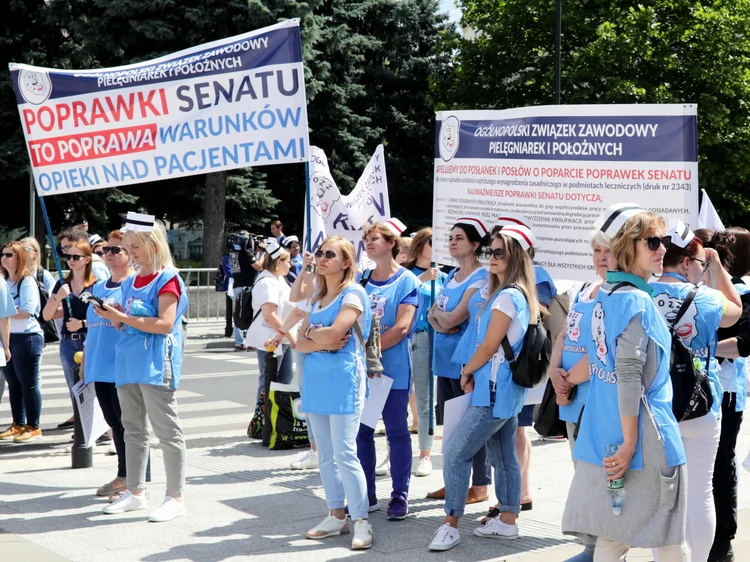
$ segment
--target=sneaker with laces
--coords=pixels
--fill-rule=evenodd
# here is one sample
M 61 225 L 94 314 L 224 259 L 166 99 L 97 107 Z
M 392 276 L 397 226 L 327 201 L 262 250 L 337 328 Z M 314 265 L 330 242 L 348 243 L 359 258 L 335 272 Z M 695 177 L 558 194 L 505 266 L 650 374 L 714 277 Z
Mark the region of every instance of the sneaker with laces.
M 461 543 L 458 529 L 452 527 L 446 523 L 441 526 L 436 532 L 430 545 L 428 550 L 437 551 L 446 551 Z
M 20 434 L 15 436 L 13 440 L 14 443 L 24 443 L 31 442 L 42 438 L 42 431 L 40 428 L 36 428 L 26 425 Z
M 311 449 L 303 456 L 299 459 L 291 463 L 290 466 L 291 469 L 296 470 L 315 469 L 319 467 L 318 461 L 318 457 L 317 452 Z
M 403 520 L 407 517 L 409 509 L 408 508 L 408 503 L 406 499 L 399 497 L 392 497 L 389 503 L 387 511 L 387 519 L 393 521 Z
M 429 476 L 432 472 L 432 465 L 430 457 L 424 457 L 419 460 L 418 468 L 414 474 L 418 477 L 422 477 Z
M 306 534 L 307 538 L 317 540 L 333 536 L 337 536 L 349 533 L 349 529 L 348 518 L 340 519 L 330 514 L 324 518 L 323 521 L 313 528 L 308 530 Z
M 126 490 L 121 498 L 104 507 L 102 511 L 106 514 L 120 514 L 130 511 L 143 510 L 147 509 L 148 503 L 144 493 L 137 496 Z
M 372 545 L 373 541 L 372 534 L 372 527 L 368 520 L 360 518 L 354 524 L 354 535 L 352 539 L 352 550 L 362 550 L 369 549 Z
M 390 462 L 388 457 L 383 462 L 376 467 L 375 472 L 376 476 L 381 476 L 386 475 L 390 473 Z
M 482 526 L 475 529 L 474 533 L 476 536 L 490 538 L 502 538 L 512 540 L 519 538 L 518 531 L 518 526 L 514 524 L 512 525 L 506 524 L 498 519 L 491 519 Z
M 19 425 L 12 423 L 10 427 L 0 434 L 0 440 L 13 439 L 19 435 L 23 432 L 24 426 Z
M 161 506 L 149 516 L 149 522 L 166 522 L 186 515 L 185 503 L 170 496 L 166 496 Z

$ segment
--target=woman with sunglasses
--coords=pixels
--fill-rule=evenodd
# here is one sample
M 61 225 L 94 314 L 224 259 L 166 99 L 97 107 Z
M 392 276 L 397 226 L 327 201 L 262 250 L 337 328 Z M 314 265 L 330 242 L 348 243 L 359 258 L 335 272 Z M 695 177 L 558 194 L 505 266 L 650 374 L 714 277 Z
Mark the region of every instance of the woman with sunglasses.
M 428 314 L 428 321 L 435 331 L 433 353 L 433 372 L 437 379 L 438 406 L 443 413 L 446 401 L 465 394 L 460 385 L 460 365 L 452 361 L 453 355 L 468 325 L 469 316 L 469 303 L 473 295 L 487 283 L 488 271 L 482 267 L 478 257 L 482 254 L 489 228 L 484 219 L 475 215 L 469 215 L 458 219 L 451 229 L 448 240 L 450 257 L 458 263 L 458 267 L 449 273 L 442 288 Z M 483 447 L 474 457 L 472 483 L 466 503 L 476 503 L 488 500 L 488 485 L 492 483 L 490 466 Z M 447 490 L 443 487 L 426 495 L 430 499 L 445 499 Z
M 409 398 L 412 380 L 411 334 L 416 322 L 419 299 L 418 289 L 420 284 L 416 276 L 394 261 L 400 251 L 400 235 L 406 227 L 398 219 L 392 218 L 382 223 L 376 223 L 365 228 L 363 236 L 368 258 L 376 263 L 375 269 L 366 271 L 361 282 L 368 294 L 371 312 L 380 316 L 383 375 L 394 380 L 385 403 L 382 414 L 389 443 L 392 486 L 392 492 L 387 511 L 387 519 L 394 521 L 405 519 L 408 514 L 408 494 L 411 474 L 412 456 L 411 438 L 407 421 Z M 373 428 L 362 424 L 357 437 L 358 455 L 366 476 L 370 511 L 379 510 L 375 484 L 376 454 Z
M 42 267 L 41 262 L 41 249 L 38 241 L 33 237 L 27 237 L 19 240 L 28 254 L 29 264 L 29 270 L 36 275 L 37 279 L 42 285 L 50 295 L 55 285 L 55 279 L 50 272 Z
M 89 306 L 86 317 L 88 332 L 79 376 L 87 384 L 94 383 L 97 396 L 104 418 L 111 429 L 114 444 L 118 457 L 117 477 L 97 490 L 97 496 L 108 497 L 111 503 L 121 497 L 127 488 L 127 468 L 122 411 L 115 383 L 115 370 L 113 364 L 115 357 L 115 347 L 120 337 L 120 331 L 108 320 L 97 316 L 94 306 Z M 102 249 L 105 263 L 111 272 L 111 278 L 96 283 L 89 292 L 106 304 L 113 305 L 121 301 L 121 291 L 122 281 L 136 274 L 130 257 L 123 245 L 123 234 L 118 230 L 110 232 L 106 245 Z M 147 483 L 151 481 L 149 456 L 145 479 Z
M 67 261 L 70 272 L 62 284 L 59 280 L 55 285 L 49 299 L 42 312 L 43 318 L 50 321 L 61 309 L 63 314 L 63 320 L 60 347 L 60 357 L 64 374 L 71 398 L 73 399 L 72 387 L 75 383 L 75 372 L 77 367 L 74 358 L 76 353 L 83 350 L 87 333 L 87 326 L 86 317 L 89 304 L 79 299 L 80 293 L 89 292 L 98 280 L 93 274 L 92 269 L 91 248 L 88 242 L 76 241 L 69 245 L 63 259 Z
M 521 508 L 521 472 L 515 448 L 515 434 L 518 422 L 517 417 L 523 406 L 528 389 L 515 384 L 501 344 L 506 335 L 515 355 L 520 353 L 531 318 L 539 318 L 540 309 L 536 295 L 533 263 L 528 254 L 530 231 L 525 226 L 509 226 L 494 235 L 489 256 L 489 277 L 486 302 L 477 314 L 478 321 L 468 328 L 477 330 L 475 349 L 469 360 L 461 369 L 460 383 L 464 392 L 473 394 L 471 407 L 458 423 L 444 450 L 444 478 L 446 486 L 445 523 L 436 531 L 429 550 L 445 551 L 461 543 L 457 525 L 464 512 L 473 456 L 486 445 L 487 456 L 495 470 L 495 491 L 499 504 L 499 517 L 490 519 L 473 533 L 478 537 L 516 539 L 518 535 L 516 520 Z
M 412 351 L 414 390 L 417 407 L 417 419 L 414 423 L 417 427 L 420 454 L 419 463 L 415 475 L 421 477 L 430 475 L 433 469 L 430 455 L 434 437 L 429 434 L 429 429 L 433 424 L 431 419 L 430 396 L 430 345 L 429 324 L 427 316 L 433 297 L 441 292 L 447 275 L 432 265 L 432 228 L 423 228 L 414 235 L 404 267 L 412 272 L 421 281 L 420 294 L 425 305 L 417 321 L 412 338 Z
M 29 442 L 41 438 L 40 420 L 42 399 L 39 383 L 39 367 L 44 344 L 43 332 L 36 318 L 40 312 L 40 302 L 38 286 L 28 266 L 28 256 L 21 244 L 16 241 L 4 245 L 0 254 L 0 273 L 8 282 L 8 287 L 17 311 L 11 318 L 9 344 L 11 355 L 10 359 L 2 370 L 8 386 L 13 423 L 7 430 L 0 434 L 0 439 L 12 439 L 17 443 Z
M 628 207 L 608 208 L 596 224 L 605 235 L 611 236 L 610 247 L 619 271 L 610 271 L 596 298 L 592 313 L 591 336 L 587 343 L 589 368 L 571 372 L 568 377 L 573 384 L 592 381 L 574 450 L 577 465 L 564 512 L 562 527 L 564 533 L 584 537 L 597 536 L 594 558 L 597 562 L 621 561 L 631 547 L 657 548 L 660 562 L 686 562 L 685 535 L 687 501 L 685 455 L 677 422 L 672 411 L 672 388 L 670 373 L 671 336 L 665 321 L 652 300 L 654 289 L 647 281 L 663 272 L 663 259 L 670 241 L 663 218 L 656 214 L 640 210 L 625 220 Z M 613 509 L 613 499 L 606 483 L 624 478 L 626 493 L 620 511 Z
M 736 323 L 742 312 L 741 300 L 729 274 L 723 267 L 715 250 L 703 247 L 701 240 L 678 219 L 669 222 L 668 233 L 672 239 L 664 258 L 664 271 L 658 281 L 652 284 L 654 291 L 653 301 L 669 325 L 674 323 L 674 330 L 692 352 L 694 359 L 708 375 L 713 397 L 712 409 L 706 414 L 679 422 L 680 432 L 687 460 L 687 498 L 688 504 L 686 536 L 693 562 L 704 562 L 708 559 L 716 527 L 716 513 L 711 486 L 721 427 L 721 401 L 723 393 L 719 379 L 718 364 L 715 360 L 718 328 L 726 328 Z M 683 302 L 697 287 L 693 301 L 681 318 L 675 323 L 677 313 Z
M 306 354 L 301 391 L 302 407 L 314 432 L 318 452 L 320 472 L 329 513 L 323 521 L 306 533 L 307 538 L 320 539 L 350 532 L 350 526 L 345 513 L 346 500 L 354 526 L 352 549 L 369 549 L 372 545 L 372 528 L 368 521 L 368 498 L 366 477 L 357 456 L 357 434 L 366 391 L 366 373 L 362 339 L 370 332 L 371 314 L 366 292 L 355 280 L 356 257 L 352 243 L 342 237 L 328 236 L 316 253 L 317 268 L 315 293 L 311 299 L 311 308 L 301 326 L 297 349 Z

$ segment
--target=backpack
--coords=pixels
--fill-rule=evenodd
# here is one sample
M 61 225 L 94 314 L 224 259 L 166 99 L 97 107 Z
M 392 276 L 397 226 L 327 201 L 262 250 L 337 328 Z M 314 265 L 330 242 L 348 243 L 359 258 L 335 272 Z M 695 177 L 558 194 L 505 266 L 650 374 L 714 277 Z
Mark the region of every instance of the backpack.
M 45 321 L 42 315 L 43 310 L 49 300 L 49 294 L 43 285 L 43 271 L 40 267 L 33 278 L 37 285 L 40 299 L 40 314 L 34 316 L 42 330 L 45 344 L 50 343 L 58 342 L 60 339 L 53 319 Z M 20 291 L 20 285 L 23 281 L 22 279 L 18 287 L 18 293 L 15 298 L 18 298 Z
M 365 352 L 365 356 L 366 368 L 368 376 L 380 376 L 384 369 L 381 361 L 382 353 L 380 338 L 380 316 L 373 313 L 370 331 L 367 339 L 365 339 L 358 322 L 354 322 L 354 329 Z M 360 283 L 363 288 L 367 285 L 372 274 L 372 270 L 366 270 L 363 274 Z
M 697 360 L 674 329 L 688 309 L 698 291 L 698 287 L 694 287 L 682 303 L 674 319 L 667 323 L 671 336 L 670 365 L 670 377 L 673 389 L 672 410 L 677 422 L 701 417 L 709 413 L 713 405 L 713 398 L 706 368 Z M 613 292 L 625 285 L 633 285 L 627 282 L 623 282 L 613 287 Z M 710 361 L 710 355 L 706 360 L 706 366 Z
M 255 411 L 247 429 L 247 437 L 253 439 L 262 439 L 265 415 L 264 411 L 265 401 L 265 392 L 261 392 L 261 396 L 256 405 Z
M 552 346 L 550 332 L 544 324 L 540 314 L 536 324 L 529 324 L 526 333 L 521 350 L 517 356 L 513 352 L 511 345 L 506 334 L 501 343 L 505 357 L 508 363 L 515 383 L 525 388 L 532 388 L 540 383 L 546 374 L 549 366 Z M 518 290 L 526 297 L 525 293 L 516 285 L 510 286 Z
M 236 296 L 233 313 L 233 318 L 235 326 L 241 330 L 247 330 L 252 324 L 260 313 L 260 309 L 253 315 L 252 296 L 252 287 L 246 287 L 242 287 L 242 291 Z

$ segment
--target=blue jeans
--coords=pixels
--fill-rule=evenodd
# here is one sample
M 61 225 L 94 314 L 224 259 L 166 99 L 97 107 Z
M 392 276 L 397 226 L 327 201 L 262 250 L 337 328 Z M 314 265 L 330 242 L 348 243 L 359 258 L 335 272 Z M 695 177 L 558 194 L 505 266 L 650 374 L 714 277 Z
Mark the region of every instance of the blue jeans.
M 429 435 L 430 419 L 430 384 L 433 380 L 430 375 L 430 358 L 429 331 L 420 331 L 414 333 L 412 343 L 414 388 L 416 397 L 418 418 L 418 440 L 420 450 L 432 450 L 434 435 Z
M 39 369 L 44 343 L 44 338 L 40 334 L 20 333 L 11 333 L 10 340 L 11 359 L 6 366 L 2 368 L 8 386 L 13 422 L 20 426 L 29 425 L 36 429 L 40 428 L 40 418 L 42 403 L 42 398 L 39 386 Z
M 293 380 L 293 360 L 291 346 L 287 345 L 283 345 L 283 352 L 277 361 L 277 370 L 278 376 L 277 381 L 282 384 L 291 384 Z M 259 366 L 259 384 L 256 399 L 256 403 L 260 398 L 261 394 L 264 390 L 265 386 L 265 375 L 264 371 L 265 357 L 268 353 L 264 350 L 256 349 Z
M 517 416 L 506 420 L 493 417 L 492 407 L 476 407 L 472 406 L 458 424 L 445 448 L 443 474 L 446 490 L 445 511 L 448 516 L 459 517 L 463 516 L 468 490 L 473 456 L 486 444 L 487 456 L 495 470 L 495 492 L 501 512 L 520 513 L 521 493 L 521 472 L 515 448 L 515 434 L 517 426 Z
M 382 415 L 386 430 L 390 453 L 390 472 L 393 486 L 391 496 L 407 500 L 409 488 L 412 463 L 412 445 L 407 420 L 409 396 L 409 390 L 395 390 L 391 389 L 385 403 Z M 376 453 L 374 438 L 374 429 L 361 423 L 357 437 L 357 453 L 366 477 L 368 497 L 376 497 L 375 481 Z
M 71 399 L 73 399 L 72 388 L 75 383 L 75 370 L 77 366 L 74 360 L 75 353 L 84 349 L 84 344 L 85 340 L 62 339 L 60 342 L 59 353 L 65 379 L 70 393 Z
M 352 520 L 367 519 L 369 502 L 365 474 L 357 456 L 357 436 L 361 411 L 354 414 L 344 415 L 324 415 L 307 413 L 308 424 L 313 427 L 316 438 L 320 476 L 325 490 L 327 506 L 331 510 L 344 508 L 347 499 Z

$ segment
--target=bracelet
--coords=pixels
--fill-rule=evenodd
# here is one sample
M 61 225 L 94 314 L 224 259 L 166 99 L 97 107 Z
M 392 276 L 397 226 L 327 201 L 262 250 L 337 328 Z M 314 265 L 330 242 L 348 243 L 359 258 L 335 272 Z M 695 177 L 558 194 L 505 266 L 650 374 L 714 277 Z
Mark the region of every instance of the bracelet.
M 280 328 L 276 331 L 279 331 L 277 332 L 283 336 L 286 336 L 286 332 L 285 332 Z

